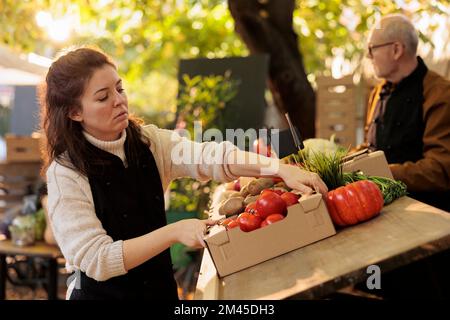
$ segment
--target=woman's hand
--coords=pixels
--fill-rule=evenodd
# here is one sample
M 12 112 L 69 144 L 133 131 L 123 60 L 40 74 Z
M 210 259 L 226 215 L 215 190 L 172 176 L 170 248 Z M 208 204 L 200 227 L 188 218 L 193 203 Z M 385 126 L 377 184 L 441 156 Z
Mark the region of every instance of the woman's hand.
M 206 246 L 203 240 L 204 235 L 205 235 L 207 230 L 207 226 L 211 226 L 217 223 L 215 221 L 210 219 L 206 220 L 192 219 L 184 219 L 186 220 L 181 220 L 175 223 L 175 236 L 177 241 L 189 247 L 196 248 L 200 248 Z
M 326 185 L 321 179 L 318 174 L 306 171 L 302 169 L 297 166 L 284 164 L 280 164 L 279 173 L 279 177 L 283 179 L 286 184 L 291 188 L 298 191 L 303 194 L 310 194 L 314 191 L 318 192 L 325 196 L 328 190 Z

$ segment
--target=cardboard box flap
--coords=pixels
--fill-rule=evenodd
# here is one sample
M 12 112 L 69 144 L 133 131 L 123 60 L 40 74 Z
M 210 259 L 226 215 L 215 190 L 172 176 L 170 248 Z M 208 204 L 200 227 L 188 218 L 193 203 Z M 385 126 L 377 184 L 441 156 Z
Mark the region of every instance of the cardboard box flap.
M 322 197 L 320 194 L 315 194 L 307 196 L 302 196 L 300 199 L 299 203 L 305 213 L 311 212 L 319 207 Z
M 350 161 L 359 159 L 364 158 L 368 156 L 369 151 L 366 147 L 365 149 L 359 151 L 348 155 L 343 158 L 342 161 L 343 163 L 350 162 Z
M 222 226 L 217 225 L 212 227 L 209 231 L 209 234 L 203 239 L 208 240 L 209 245 L 210 244 L 217 245 L 219 246 L 229 242 L 229 239 L 227 230 Z
M 344 159 L 342 166 L 344 172 L 362 171 L 364 174 L 368 175 L 385 177 L 393 179 L 389 166 L 383 151 L 380 150 L 372 152 L 367 152 L 367 150 L 363 150 L 363 151 L 355 153 L 345 158 Z

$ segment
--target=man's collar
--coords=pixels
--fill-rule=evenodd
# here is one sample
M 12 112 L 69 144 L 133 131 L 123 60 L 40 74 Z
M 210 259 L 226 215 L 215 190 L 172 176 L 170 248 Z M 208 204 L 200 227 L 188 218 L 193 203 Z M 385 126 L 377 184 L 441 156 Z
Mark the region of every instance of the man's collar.
M 426 73 L 427 73 L 428 69 L 423 60 L 420 56 L 417 56 L 418 64 L 417 66 L 412 73 L 400 81 L 396 86 L 396 88 L 400 88 L 413 82 L 421 82 Z

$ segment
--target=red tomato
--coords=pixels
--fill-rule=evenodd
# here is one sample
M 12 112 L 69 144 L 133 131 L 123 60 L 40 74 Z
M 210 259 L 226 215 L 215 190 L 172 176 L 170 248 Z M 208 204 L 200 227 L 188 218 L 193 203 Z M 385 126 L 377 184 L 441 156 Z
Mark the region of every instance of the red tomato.
M 253 144 L 253 151 L 259 154 L 269 157 L 271 157 L 271 146 L 266 144 L 263 139 L 259 138 L 260 139 L 256 139 Z
M 326 199 L 326 202 L 330 216 L 334 223 L 340 226 L 344 226 L 356 224 L 367 220 L 379 214 L 379 213 L 383 206 L 383 197 L 381 192 L 377 185 L 371 181 L 366 180 L 362 180 L 347 185 L 328 192 Z
M 225 229 L 231 229 L 237 227 L 239 225 L 235 218 L 228 218 L 224 220 L 219 224 L 221 225 L 225 227 L 227 228 Z
M 256 214 L 257 212 L 255 205 L 256 205 L 256 202 L 251 202 L 253 203 L 249 203 L 246 207 L 244 211 L 249 213 Z
M 282 191 L 284 190 L 278 189 L 265 189 L 261 191 L 260 195 L 263 195 L 270 192 L 272 193 L 276 193 L 276 194 L 280 195 L 286 192 Z
M 227 218 L 223 220 L 219 223 L 221 224 L 219 225 L 226 226 L 232 221 L 236 219 L 231 218 Z
M 291 206 L 292 205 L 297 204 L 300 197 L 298 195 L 291 192 L 286 192 L 282 194 L 281 197 L 285 202 L 287 207 Z
M 227 229 L 232 229 L 239 226 L 239 224 L 237 220 L 233 220 L 229 222 L 226 226 Z
M 285 218 L 284 215 L 280 214 L 271 214 L 261 223 L 261 227 L 263 227 L 272 224 L 276 222 L 284 219 Z
M 268 193 L 272 193 L 275 192 L 271 189 L 265 189 L 261 191 L 260 196 L 261 196 Z
M 251 214 L 247 212 L 242 212 L 238 217 L 238 221 L 240 229 L 245 232 L 249 232 L 259 228 L 261 223 L 261 218 L 255 215 Z
M 268 192 L 258 197 L 255 206 L 259 216 L 264 219 L 271 214 L 278 213 L 286 213 L 286 204 L 282 198 L 277 194 L 273 192 Z

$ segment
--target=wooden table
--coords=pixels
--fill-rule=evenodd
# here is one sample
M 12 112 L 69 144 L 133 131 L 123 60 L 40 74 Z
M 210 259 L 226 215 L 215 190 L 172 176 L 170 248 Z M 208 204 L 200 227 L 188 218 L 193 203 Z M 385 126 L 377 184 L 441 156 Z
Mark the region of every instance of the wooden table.
M 62 256 L 62 255 L 58 247 L 47 244 L 43 242 L 37 242 L 34 246 L 19 247 L 12 244 L 10 240 L 2 240 L 0 243 L 0 300 L 5 300 L 6 294 L 7 265 L 6 260 L 7 256 L 23 255 L 31 258 L 38 257 L 43 258 L 48 260 L 48 265 L 49 269 L 47 274 L 48 294 L 49 300 L 56 300 L 57 298 L 58 275 L 57 264 L 57 258 Z
M 367 267 L 374 264 L 378 265 L 383 273 L 444 250 L 450 248 L 450 214 L 410 198 L 404 197 L 383 208 L 380 216 L 367 222 L 340 230 L 336 235 L 305 247 L 296 250 L 226 277 L 219 279 L 207 249 L 204 253 L 194 299 L 277 299 L 296 298 L 317 299 L 348 286 L 362 281 L 368 278 Z

